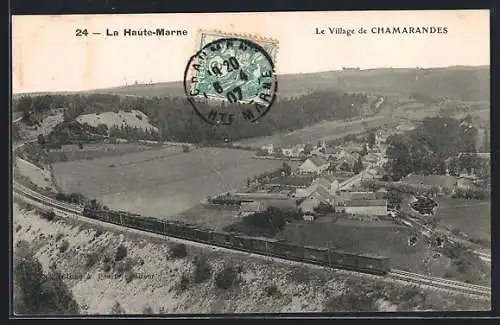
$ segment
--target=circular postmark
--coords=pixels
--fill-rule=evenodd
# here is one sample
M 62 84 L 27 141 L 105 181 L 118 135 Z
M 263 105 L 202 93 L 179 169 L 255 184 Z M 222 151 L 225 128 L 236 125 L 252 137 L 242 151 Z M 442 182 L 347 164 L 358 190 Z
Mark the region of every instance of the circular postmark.
M 275 100 L 277 88 L 277 81 L 274 64 L 270 55 L 258 44 L 250 40 L 238 38 L 221 38 L 206 45 L 194 55 L 190 59 L 186 67 L 184 77 L 184 89 L 188 100 L 197 114 L 206 122 L 213 125 L 231 125 L 239 120 L 243 121 L 254 122 L 266 114 Z

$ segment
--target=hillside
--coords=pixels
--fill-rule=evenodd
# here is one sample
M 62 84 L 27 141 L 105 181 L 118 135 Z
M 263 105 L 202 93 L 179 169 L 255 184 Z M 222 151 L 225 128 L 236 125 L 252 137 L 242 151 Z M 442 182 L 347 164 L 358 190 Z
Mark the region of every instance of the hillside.
M 353 71 L 333 71 L 310 73 L 286 74 L 278 76 L 280 97 L 290 97 L 318 91 L 328 91 L 334 88 L 348 92 L 365 92 L 386 95 L 396 95 L 408 97 L 413 93 L 422 94 L 433 98 L 446 97 L 451 99 L 468 101 L 485 100 L 490 100 L 490 66 L 456 66 L 454 67 L 419 69 L 413 68 L 384 68 Z M 168 96 L 184 96 L 183 85 L 182 81 L 148 84 L 141 84 L 89 91 L 88 93 L 104 93 L 131 96 L 161 97 Z M 23 94 L 14 94 L 14 99 Z M 42 93 L 32 94 L 33 95 L 44 95 Z
M 363 311 L 473 310 L 489 310 L 489 301 L 482 301 L 429 289 L 420 289 L 393 282 L 364 277 L 348 272 L 335 271 L 318 267 L 277 262 L 241 253 L 233 253 L 188 245 L 185 256 L 172 255 L 175 243 L 160 236 L 141 235 L 136 232 L 124 232 L 116 228 L 101 228 L 83 223 L 58 220 L 49 221 L 41 218 L 35 213 L 15 204 L 13 213 L 14 219 L 14 248 L 21 241 L 33 251 L 45 274 L 53 267 L 61 274 L 63 280 L 70 290 L 82 314 L 110 314 L 112 310 L 128 313 L 170 314 L 175 313 L 267 313 Z M 115 253 L 121 244 L 125 247 L 125 256 L 118 260 Z M 222 278 L 236 282 L 220 281 L 220 274 L 227 274 Z M 228 268 L 235 271 L 231 273 L 221 273 Z M 119 303 L 120 309 L 113 306 Z M 19 256 L 16 249 L 15 258 Z
M 452 99 L 468 101 L 485 100 L 490 100 L 490 66 L 480 66 L 476 67 L 456 67 L 421 69 L 395 69 L 389 68 L 354 71 L 333 71 L 313 73 L 278 75 L 280 97 L 290 97 L 318 91 L 327 91 L 333 88 L 348 92 L 365 92 L 386 95 L 396 95 L 408 97 L 413 93 L 420 94 L 434 98 L 446 97 Z M 93 92 L 140 96 L 184 96 L 183 85 L 181 81 L 175 82 L 136 85 L 106 89 L 97 90 Z

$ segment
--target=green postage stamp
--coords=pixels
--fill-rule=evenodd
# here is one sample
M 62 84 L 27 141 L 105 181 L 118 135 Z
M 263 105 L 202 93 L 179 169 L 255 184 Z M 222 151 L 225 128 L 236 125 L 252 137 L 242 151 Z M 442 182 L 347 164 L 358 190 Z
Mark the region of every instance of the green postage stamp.
M 184 82 L 186 94 L 197 113 L 205 120 L 212 124 L 230 124 L 239 117 L 249 121 L 254 121 L 261 117 L 267 112 L 274 101 L 277 88 L 277 84 L 275 72 L 275 63 L 278 46 L 278 41 L 254 36 L 230 34 L 219 32 L 200 31 L 197 41 L 197 52 L 190 60 L 186 70 Z M 199 99 L 206 99 L 202 104 L 218 102 L 229 105 L 229 111 L 222 111 L 222 106 L 212 105 L 218 109 L 211 109 L 203 113 L 201 112 Z M 237 106 L 235 105 L 245 105 L 245 107 Z

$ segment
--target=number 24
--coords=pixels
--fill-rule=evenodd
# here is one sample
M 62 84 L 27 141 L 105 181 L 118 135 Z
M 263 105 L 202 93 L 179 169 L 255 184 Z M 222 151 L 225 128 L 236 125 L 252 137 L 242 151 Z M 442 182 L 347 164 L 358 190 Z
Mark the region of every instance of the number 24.
M 76 29 L 75 34 L 76 32 L 76 36 L 80 37 L 84 35 L 85 36 L 89 35 L 88 34 L 88 33 L 87 29 Z

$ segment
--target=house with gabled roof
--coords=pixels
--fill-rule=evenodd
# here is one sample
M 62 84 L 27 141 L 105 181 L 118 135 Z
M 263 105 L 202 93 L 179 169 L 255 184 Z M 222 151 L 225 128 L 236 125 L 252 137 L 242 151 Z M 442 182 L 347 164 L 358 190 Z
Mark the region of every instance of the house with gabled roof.
M 299 167 L 299 172 L 304 173 L 321 173 L 321 172 L 326 170 L 329 166 L 329 161 L 321 157 L 317 156 L 312 156 L 305 160 Z
M 388 212 L 387 209 L 387 200 L 378 199 L 372 200 L 350 200 L 345 202 L 344 209 L 345 213 L 356 215 L 383 216 L 386 216 Z

